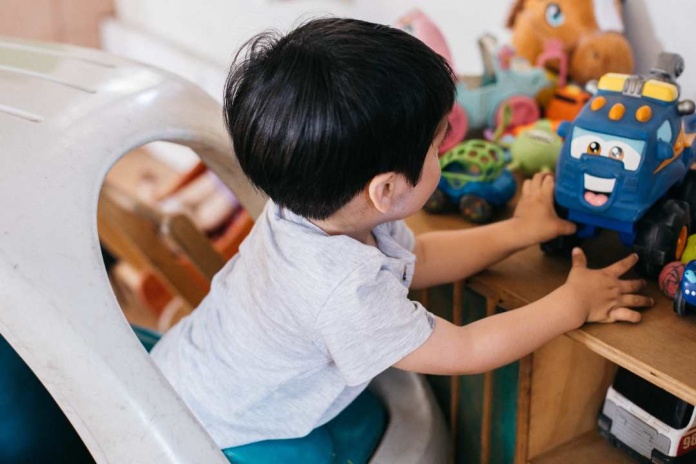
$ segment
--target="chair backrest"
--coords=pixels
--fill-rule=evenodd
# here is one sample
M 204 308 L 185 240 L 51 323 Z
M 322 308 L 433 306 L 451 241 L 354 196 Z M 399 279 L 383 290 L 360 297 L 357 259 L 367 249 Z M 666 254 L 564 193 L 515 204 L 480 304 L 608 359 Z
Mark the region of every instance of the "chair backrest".
M 47 387 L 98 462 L 124 463 L 181 462 L 226 462 L 220 451 L 153 364 L 123 316 L 110 287 L 99 250 L 97 231 L 97 201 L 105 174 L 120 156 L 151 141 L 167 141 L 189 146 L 226 183 L 253 217 L 259 214 L 265 200 L 247 183 L 233 155 L 222 122 L 220 105 L 195 86 L 164 72 L 88 49 L 5 39 L 0 40 L 0 145 L 3 151 L 0 171 L 0 332 Z

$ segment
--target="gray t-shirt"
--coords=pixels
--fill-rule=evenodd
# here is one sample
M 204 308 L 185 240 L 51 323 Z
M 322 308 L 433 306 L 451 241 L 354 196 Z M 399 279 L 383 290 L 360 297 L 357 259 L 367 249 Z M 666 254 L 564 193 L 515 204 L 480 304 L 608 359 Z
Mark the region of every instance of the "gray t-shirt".
M 238 253 L 213 279 L 210 293 L 196 310 L 164 335 L 151 354 L 156 363 L 221 448 L 269 439 L 301 437 L 336 416 L 364 389 L 372 378 L 422 345 L 433 332 L 434 318 L 420 303 L 410 300 L 407 295 L 414 268 L 414 235 L 401 221 L 379 225 L 373 232 L 378 248 L 363 244 L 347 236 L 330 236 L 307 220 L 269 202 Z

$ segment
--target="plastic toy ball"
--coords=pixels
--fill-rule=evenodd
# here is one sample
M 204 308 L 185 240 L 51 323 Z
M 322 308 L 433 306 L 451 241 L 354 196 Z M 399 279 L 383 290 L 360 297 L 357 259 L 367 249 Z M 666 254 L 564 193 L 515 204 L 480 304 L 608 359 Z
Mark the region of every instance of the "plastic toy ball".
M 692 312 L 696 309 L 696 261 L 691 261 L 685 266 L 680 283 L 674 297 L 673 304 L 673 308 L 677 315 L 682 317 Z
M 516 183 L 511 173 L 504 167 L 505 161 L 503 149 L 496 144 L 483 140 L 476 139 L 466 141 L 458 145 L 441 157 L 440 162 L 442 173 L 438 187 L 424 207 L 426 211 L 433 213 L 447 212 L 458 208 L 464 218 L 476 223 L 484 223 L 490 220 L 495 208 L 502 206 L 512 198 L 516 189 Z
M 660 290 L 669 298 L 674 298 L 677 291 L 683 275 L 685 266 L 681 261 L 674 261 L 667 264 L 662 270 L 659 275 L 658 281 Z

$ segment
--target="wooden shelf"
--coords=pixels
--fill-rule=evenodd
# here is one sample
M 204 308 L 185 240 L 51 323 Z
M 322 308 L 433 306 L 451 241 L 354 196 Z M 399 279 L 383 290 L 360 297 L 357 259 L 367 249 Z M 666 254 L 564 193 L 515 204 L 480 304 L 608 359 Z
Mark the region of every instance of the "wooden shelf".
M 628 454 L 612 446 L 597 432 L 593 431 L 584 434 L 530 461 L 533 464 L 583 464 L 590 463 L 615 464 L 635 464 L 635 460 L 631 458 Z
M 645 293 L 653 297 L 656 303 L 654 307 L 643 311 L 643 321 L 638 324 L 621 323 L 613 324 L 588 324 L 577 330 L 566 335 L 607 359 L 631 371 L 692 404 L 696 404 L 696 364 L 692 362 L 696 351 L 696 317 L 679 318 L 672 310 L 672 301 L 661 293 L 654 281 L 649 283 Z M 470 279 L 468 285 L 478 292 L 498 295 L 502 308 L 511 309 L 528 304 L 543 297 L 565 282 L 570 268 L 570 259 L 547 256 L 536 246 L 524 250 Z M 609 233 L 583 244 L 591 268 L 602 267 L 628 254 L 628 250 L 622 246 L 615 236 Z M 407 221 L 416 234 L 429 231 L 468 228 L 472 225 L 455 215 L 445 216 L 435 216 L 421 211 Z

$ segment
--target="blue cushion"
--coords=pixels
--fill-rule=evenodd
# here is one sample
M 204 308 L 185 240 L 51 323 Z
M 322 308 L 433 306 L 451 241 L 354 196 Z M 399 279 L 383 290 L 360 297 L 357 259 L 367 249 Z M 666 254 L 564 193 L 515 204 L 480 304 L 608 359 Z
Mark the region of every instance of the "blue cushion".
M 0 378 L 0 463 L 51 462 L 90 463 L 94 462 L 79 436 L 40 381 L 6 341 L 0 335 L 0 367 L 3 373 Z M 358 464 L 367 462 L 379 443 L 386 427 L 387 417 L 385 408 L 371 392 L 365 391 L 334 419 L 302 438 L 283 440 L 270 440 L 222 450 L 231 463 L 246 464 L 257 464 L 287 462 L 300 462 L 309 464 L 346 463 Z M 145 348 L 150 351 L 161 335 L 156 332 L 136 326 L 132 327 Z
M 379 400 L 367 389 L 335 418 L 326 424 L 314 430 L 308 435 L 301 438 L 281 440 L 268 440 L 222 450 L 231 463 L 240 464 L 304 463 L 311 464 L 347 463 L 358 464 L 367 462 L 379 443 L 386 427 L 387 419 L 386 410 Z
M 367 462 L 379 443 L 386 427 L 387 417 L 386 410 L 379 400 L 370 391 L 365 391 L 335 418 L 326 424 L 314 430 L 307 436 L 295 439 L 269 440 L 221 450 L 232 464 L 274 464 L 279 462 L 316 464 L 345 463 L 359 464 Z M 156 332 L 137 326 L 132 327 L 147 350 L 150 351 L 161 335 Z
M 44 386 L 4 338 L 0 336 L 0 413 L 0 464 L 49 462 L 60 463 L 93 463 L 94 461 L 79 436 Z

